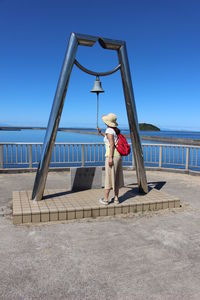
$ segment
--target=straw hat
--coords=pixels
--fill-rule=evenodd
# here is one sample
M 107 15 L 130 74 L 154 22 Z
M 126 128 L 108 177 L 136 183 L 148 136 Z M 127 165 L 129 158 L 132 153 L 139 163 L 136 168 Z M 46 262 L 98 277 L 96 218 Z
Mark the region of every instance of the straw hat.
M 102 119 L 104 123 L 110 127 L 117 127 L 118 125 L 117 121 L 116 123 L 117 117 L 115 114 L 111 113 L 108 114 L 103 116 Z

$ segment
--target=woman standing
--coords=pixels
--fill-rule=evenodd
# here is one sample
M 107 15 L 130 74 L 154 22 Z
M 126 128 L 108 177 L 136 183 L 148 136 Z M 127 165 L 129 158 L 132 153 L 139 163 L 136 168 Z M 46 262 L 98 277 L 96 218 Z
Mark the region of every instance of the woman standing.
M 122 162 L 122 158 L 120 154 L 117 150 L 115 146 L 117 142 L 117 136 L 120 132 L 120 131 L 117 127 L 118 125 L 116 121 L 117 120 L 117 116 L 113 113 L 109 113 L 109 114 L 102 117 L 102 119 L 107 126 L 107 128 L 104 135 L 98 127 L 97 129 L 99 134 L 100 134 L 104 137 L 104 141 L 106 150 L 105 157 L 105 188 L 104 197 L 99 200 L 101 204 L 108 205 L 110 201 L 109 199 L 109 195 L 111 188 L 113 189 L 114 193 L 114 203 L 117 204 L 119 203 L 119 188 L 121 188 L 124 184 L 123 175 Z

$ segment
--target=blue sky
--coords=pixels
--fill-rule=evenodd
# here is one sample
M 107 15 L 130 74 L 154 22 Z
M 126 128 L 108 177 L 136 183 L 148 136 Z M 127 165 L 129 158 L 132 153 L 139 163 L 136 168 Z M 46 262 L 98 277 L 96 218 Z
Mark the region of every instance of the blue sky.
M 156 0 L 124 1 L 104 0 L 100 1 L 34 0 L 0 0 L 0 34 L 1 38 L 0 73 L 0 124 L 46 126 L 49 116 L 70 33 L 76 32 L 107 37 L 126 41 L 139 122 L 148 122 L 156 125 L 164 129 L 175 129 L 200 130 L 200 2 L 196 0 Z M 92 87 L 95 78 L 80 71 L 74 66 L 70 80 L 62 116 L 60 126 L 95 127 L 96 121 L 96 95 L 89 92 Z M 110 76 L 101 78 L 105 93 L 100 96 L 100 115 L 115 111 L 122 128 L 128 125 L 120 74 L 118 72 Z M 106 71 L 118 64 L 116 52 L 103 50 L 98 44 L 93 47 L 78 47 L 77 58 L 85 67 L 99 71 Z

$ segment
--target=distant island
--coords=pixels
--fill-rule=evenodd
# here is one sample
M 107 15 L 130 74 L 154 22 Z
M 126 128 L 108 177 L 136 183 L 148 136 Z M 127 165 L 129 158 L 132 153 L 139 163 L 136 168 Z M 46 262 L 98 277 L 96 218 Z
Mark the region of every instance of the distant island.
M 139 123 L 139 129 L 142 131 L 160 131 L 160 128 L 159 128 L 154 125 L 146 123 Z

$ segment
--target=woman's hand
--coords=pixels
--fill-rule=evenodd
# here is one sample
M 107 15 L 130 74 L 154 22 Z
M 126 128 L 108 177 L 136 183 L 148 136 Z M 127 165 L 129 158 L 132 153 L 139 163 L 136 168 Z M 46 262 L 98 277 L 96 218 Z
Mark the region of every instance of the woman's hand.
M 113 158 L 111 157 L 109 157 L 108 163 L 111 168 L 113 164 Z
M 97 128 L 98 134 L 104 136 L 105 138 L 105 132 L 104 134 L 98 126 Z

